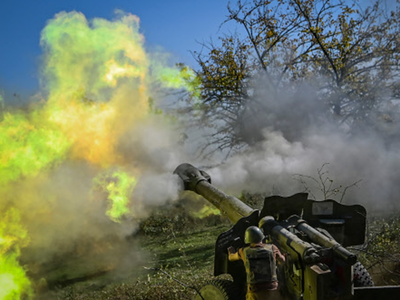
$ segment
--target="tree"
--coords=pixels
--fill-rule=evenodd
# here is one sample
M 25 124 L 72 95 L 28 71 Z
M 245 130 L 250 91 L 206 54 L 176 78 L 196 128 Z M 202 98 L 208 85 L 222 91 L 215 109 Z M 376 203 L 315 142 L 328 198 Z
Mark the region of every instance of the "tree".
M 218 146 L 220 150 L 231 148 L 240 147 L 243 143 L 243 137 L 236 134 L 237 126 L 230 126 L 242 118 L 241 114 L 244 112 L 244 105 L 248 100 L 249 84 L 249 80 L 254 72 L 253 67 L 250 63 L 247 58 L 249 54 L 249 46 L 243 43 L 237 37 L 224 37 L 220 39 L 221 41 L 221 47 L 211 47 L 209 55 L 204 59 L 200 53 L 196 53 L 200 69 L 197 73 L 198 77 L 201 78 L 201 91 L 200 95 L 201 103 L 197 108 L 202 111 L 202 121 L 216 129 L 206 147 L 213 144 Z M 231 139 L 238 139 L 234 141 Z
M 226 22 L 235 22 L 243 28 L 246 34 L 245 39 L 235 34 L 221 37 L 221 46 L 211 44 L 206 47 L 208 54 L 194 53 L 200 67 L 197 74 L 202 86 L 200 98 L 201 104 L 198 108 L 203 112 L 203 119 L 216 128 L 209 143 L 221 149 L 235 149 L 255 143 L 261 138 L 261 133 L 255 129 L 271 125 L 266 117 L 275 107 L 277 102 L 282 101 L 282 90 L 295 96 L 304 84 L 312 85 L 314 90 L 312 107 L 305 105 L 305 109 L 299 111 L 299 116 L 314 124 L 328 119 L 335 122 L 336 128 L 343 127 L 353 134 L 361 129 L 366 130 L 373 129 L 381 134 L 390 134 L 386 125 L 398 124 L 400 120 L 395 100 L 399 98 L 399 72 L 400 40 L 399 33 L 400 10 L 397 5 L 393 11 L 387 11 L 384 0 L 377 0 L 371 7 L 363 8 L 355 2 L 336 0 L 277 0 L 273 1 L 257 0 L 246 2 L 239 0 L 235 7 L 228 6 L 229 15 Z M 252 83 L 256 80 L 262 83 L 263 89 L 256 89 Z M 295 132 L 291 138 L 295 138 L 301 133 Z M 295 100 L 285 101 L 288 106 Z

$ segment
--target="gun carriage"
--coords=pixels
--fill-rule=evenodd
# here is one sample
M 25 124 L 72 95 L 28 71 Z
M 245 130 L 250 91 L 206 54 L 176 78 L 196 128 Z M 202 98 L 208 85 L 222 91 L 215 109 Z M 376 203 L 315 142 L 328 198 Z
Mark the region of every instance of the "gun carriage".
M 227 248 L 231 246 L 238 248 L 245 246 L 244 233 L 249 226 L 259 226 L 266 236 L 266 242 L 274 243 L 286 257 L 286 261 L 278 270 L 278 275 L 281 293 L 285 299 L 324 300 L 341 300 L 376 299 L 381 296 L 390 299 L 400 299 L 400 286 L 374 287 L 372 279 L 364 267 L 357 261 L 357 257 L 344 247 L 363 244 L 365 240 L 366 218 L 366 209 L 360 205 L 344 205 L 332 200 L 316 201 L 308 199 L 307 193 L 301 193 L 288 197 L 273 196 L 265 198 L 262 210 L 253 209 L 235 197 L 227 195 L 213 186 L 209 174 L 187 163 L 179 165 L 174 172 L 182 179 L 184 188 L 200 195 L 214 205 L 234 224 L 232 228 L 220 234 L 216 241 L 214 261 L 214 275 L 216 279 L 203 286 L 195 299 L 216 300 L 237 300 L 245 298 L 246 288 L 246 273 L 242 261 L 228 261 Z M 230 274 L 233 280 L 217 279 L 221 274 Z

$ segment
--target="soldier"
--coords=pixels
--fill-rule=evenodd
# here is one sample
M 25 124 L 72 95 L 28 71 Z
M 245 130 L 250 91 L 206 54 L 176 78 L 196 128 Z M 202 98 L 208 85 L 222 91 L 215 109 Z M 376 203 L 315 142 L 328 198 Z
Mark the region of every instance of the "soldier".
M 247 275 L 247 289 L 246 300 L 271 300 L 280 299 L 280 295 L 278 290 L 278 281 L 276 271 L 276 263 L 280 264 L 284 262 L 285 258 L 274 244 L 265 244 L 262 242 L 264 235 L 258 227 L 254 226 L 249 226 L 245 232 L 245 243 L 250 245 L 249 246 L 241 248 L 237 251 L 232 247 L 228 247 L 229 260 L 233 261 L 241 259 L 244 263 Z

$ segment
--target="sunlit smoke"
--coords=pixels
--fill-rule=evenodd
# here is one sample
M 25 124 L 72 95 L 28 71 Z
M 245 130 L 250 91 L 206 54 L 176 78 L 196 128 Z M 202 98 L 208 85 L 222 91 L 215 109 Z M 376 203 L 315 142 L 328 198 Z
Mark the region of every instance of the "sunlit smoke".
M 166 162 L 160 164 L 158 160 L 144 162 L 138 160 L 153 142 L 149 132 L 140 138 L 132 138 L 148 124 L 155 124 L 149 105 L 149 99 L 158 97 L 152 86 L 174 89 L 185 89 L 194 94 L 196 83 L 194 73 L 186 66 L 168 67 L 165 60 L 152 61 L 158 55 L 149 55 L 145 50 L 145 39 L 139 31 L 139 17 L 118 11 L 114 21 L 97 18 L 88 21 L 83 14 L 78 12 L 61 12 L 48 22 L 41 35 L 40 43 L 43 49 L 41 76 L 42 91 L 36 97 L 40 100 L 21 110 L 5 108 L 0 126 L 0 180 L 2 201 L 0 207 L 3 217 L 0 223 L 0 299 L 32 298 L 34 289 L 27 276 L 26 271 L 37 279 L 47 272 L 39 267 L 62 255 L 75 253 L 82 255 L 115 251 L 116 243 L 104 242 L 109 236 L 123 240 L 137 225 L 137 220 L 146 216 L 146 197 L 135 191 L 136 184 L 140 190 L 149 190 L 145 184 L 156 181 L 171 170 Z M 165 183 L 163 197 L 156 196 L 157 201 L 164 201 L 176 195 L 176 190 Z M 167 128 L 172 121 L 162 115 L 157 115 L 157 127 Z M 19 264 L 20 254 L 27 263 L 26 269 Z M 160 144 L 161 153 L 166 152 Z M 105 270 L 110 268 L 108 260 Z M 35 267 L 29 268 L 34 261 Z
M 196 76 L 193 70 L 187 66 L 181 66 L 180 69 L 165 68 L 158 65 L 153 67 L 156 70 L 159 77 L 158 78 L 163 82 L 166 87 L 177 89 L 184 88 L 188 90 L 193 96 L 195 98 L 199 97 L 200 93 L 199 94 L 200 80 Z
M 92 163 L 108 166 L 117 162 L 120 157 L 115 149 L 120 135 L 136 123 L 144 119 L 148 113 L 148 100 L 149 94 L 145 82 L 148 78 L 148 72 L 149 62 L 143 46 L 144 38 L 138 31 L 139 25 L 139 19 L 135 16 L 128 14 L 121 14 L 119 19 L 113 22 L 102 19 L 94 19 L 89 23 L 83 14 L 75 12 L 60 12 L 54 19 L 50 20 L 42 33 L 41 44 L 45 51 L 43 72 L 44 76 L 43 84 L 49 93 L 46 110 L 49 119 L 58 125 L 62 131 L 72 143 L 71 153 L 74 158 L 87 160 Z
M 115 171 L 108 177 L 107 173 L 101 174 L 93 180 L 97 184 L 106 191 L 108 195 L 108 199 L 110 200 L 109 207 L 107 211 L 107 215 L 115 222 L 119 222 L 122 217 L 129 214 L 129 209 L 128 205 L 131 194 L 136 184 L 136 178 L 122 171 Z
M 26 274 L 26 270 L 19 264 L 18 260 L 20 255 L 21 247 L 26 246 L 29 240 L 27 234 L 27 230 L 20 225 L 20 217 L 19 212 L 15 209 L 11 208 L 2 214 L 2 221 L 0 224 L 0 282 L 1 286 L 0 293 L 0 299 L 10 300 L 14 299 L 18 299 L 24 296 L 29 298 L 32 297 L 32 289 L 31 284 Z
M 212 215 L 220 215 L 221 213 L 221 211 L 217 208 L 215 206 L 209 205 L 205 205 L 198 211 L 192 211 L 191 214 L 193 217 L 201 219 L 205 218 Z
M 8 184 L 9 181 L 16 180 L 24 176 L 35 176 L 42 170 L 56 163 L 65 159 L 66 152 L 69 148 L 70 142 L 62 133 L 58 127 L 54 124 L 44 121 L 38 111 L 34 111 L 29 116 L 21 112 L 5 113 L 0 128 L 0 139 L 1 155 L 0 162 L 1 166 L 0 171 L 0 185 Z

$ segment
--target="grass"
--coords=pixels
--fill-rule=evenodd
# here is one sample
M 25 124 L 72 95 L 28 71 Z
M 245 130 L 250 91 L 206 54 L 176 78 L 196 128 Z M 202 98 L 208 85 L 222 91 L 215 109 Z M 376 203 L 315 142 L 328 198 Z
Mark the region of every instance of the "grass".
M 213 279 L 214 246 L 217 236 L 231 227 L 229 222 L 217 219 L 207 223 L 194 220 L 183 219 L 161 222 L 158 216 L 156 227 L 151 227 L 151 223 L 141 230 L 142 234 L 133 237 L 131 242 L 139 246 L 139 252 L 146 254 L 137 264 L 122 271 L 118 269 L 107 273 L 63 286 L 54 286 L 49 290 L 38 294 L 37 299 L 44 300 L 103 300 L 114 299 L 118 300 L 147 299 L 151 300 L 158 299 L 193 299 L 196 293 L 195 289 L 199 289 L 209 280 Z M 400 258 L 398 254 L 400 250 L 400 240 L 399 236 L 400 220 L 397 215 L 390 218 L 370 218 L 367 242 L 357 254 L 363 265 L 368 269 L 377 285 L 400 284 Z
M 109 273 L 63 287 L 58 287 L 40 294 L 36 297 L 42 300 L 59 299 L 65 300 L 122 299 L 193 299 L 196 293 L 194 288 L 199 289 L 208 280 L 212 279 L 215 241 L 219 234 L 229 229 L 228 224 L 209 227 L 202 227 L 190 232 L 177 233 L 172 230 L 165 231 L 164 235 L 138 236 L 134 238 L 134 242 L 140 242 L 141 251 L 149 254 L 141 267 L 117 275 L 118 271 Z

